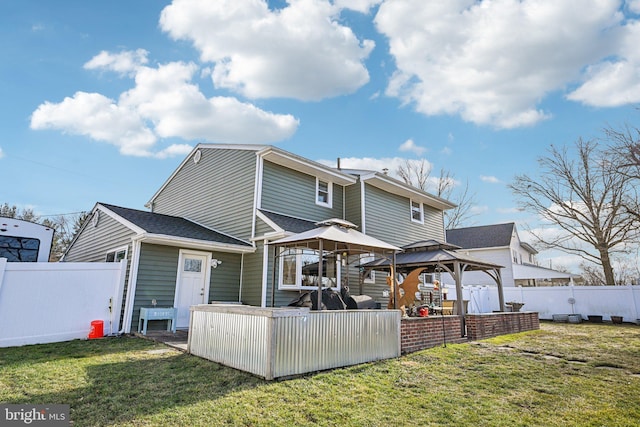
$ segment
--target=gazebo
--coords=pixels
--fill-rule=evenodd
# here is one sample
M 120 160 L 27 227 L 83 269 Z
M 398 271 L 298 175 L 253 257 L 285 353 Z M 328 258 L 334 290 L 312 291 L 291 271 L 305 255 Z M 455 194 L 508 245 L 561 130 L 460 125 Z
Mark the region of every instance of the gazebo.
M 465 271 L 483 271 L 495 280 L 498 290 L 500 310 L 504 312 L 505 308 L 502 281 L 500 270 L 502 266 L 468 256 L 457 251 L 461 247 L 435 240 L 422 240 L 402 247 L 403 252 L 396 255 L 395 260 L 395 269 L 388 259 L 380 258 L 362 266 L 367 270 L 380 270 L 391 271 L 395 270 L 396 274 L 407 274 L 418 268 L 424 269 L 425 273 L 449 273 L 455 281 L 456 290 L 458 298 L 462 298 L 462 279 Z M 457 314 L 464 318 L 466 314 L 464 304 L 457 304 Z M 462 334 L 464 334 L 464 321 L 462 324 Z
M 355 254 L 373 253 L 384 256 L 381 260 L 387 261 L 389 265 L 394 265 L 394 259 L 400 248 L 360 232 L 356 230 L 357 226 L 347 221 L 335 218 L 316 223 L 317 228 L 283 238 L 270 243 L 278 248 L 303 248 L 317 251 L 322 262 L 317 263 L 318 278 L 317 307 L 321 308 L 323 268 L 327 254 Z

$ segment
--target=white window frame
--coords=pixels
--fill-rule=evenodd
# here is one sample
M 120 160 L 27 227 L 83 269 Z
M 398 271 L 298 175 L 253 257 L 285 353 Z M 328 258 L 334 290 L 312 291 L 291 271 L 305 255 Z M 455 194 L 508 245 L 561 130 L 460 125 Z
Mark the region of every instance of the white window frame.
M 316 204 L 322 206 L 330 208 L 332 207 L 332 198 L 333 200 L 332 193 L 333 183 L 329 181 L 325 181 L 320 179 L 316 177 L 316 185 L 315 200 Z M 327 199 L 327 203 L 320 200 L 321 191 L 320 186 L 321 183 L 326 183 L 327 187 L 326 195 Z M 322 191 L 323 195 L 326 192 Z
M 303 250 L 299 249 L 281 248 L 279 257 L 278 276 L 278 290 L 317 290 L 318 286 L 303 286 L 302 283 L 303 276 L 302 271 L 302 266 Z M 291 284 L 289 283 L 283 283 L 284 263 L 283 261 L 285 252 L 293 252 L 296 256 L 296 273 L 295 271 L 296 283 Z M 335 268 L 336 274 L 336 282 L 335 286 L 331 286 L 331 289 L 338 291 L 341 287 L 340 281 L 341 275 L 341 257 L 338 253 L 336 256 L 336 264 Z
M 128 254 L 128 246 L 124 246 L 116 248 L 107 251 L 105 255 L 105 262 L 118 262 L 121 260 L 117 260 L 117 256 L 119 252 L 124 252 L 124 257 L 121 259 L 127 260 Z M 112 261 L 107 261 L 108 256 L 112 253 L 114 254 L 114 260 Z
M 415 223 L 424 224 L 424 212 L 423 203 L 412 200 L 410 200 L 410 211 L 411 221 Z M 414 218 L 414 212 L 419 212 L 419 219 Z M 417 206 L 413 207 L 415 203 Z
M 363 283 L 368 284 L 375 284 L 376 282 L 375 270 L 370 270 L 368 275 L 364 276 L 363 274 Z M 376 259 L 375 254 L 369 253 L 370 254 L 365 254 L 361 255 L 360 262 L 362 264 L 363 264 L 374 261 Z

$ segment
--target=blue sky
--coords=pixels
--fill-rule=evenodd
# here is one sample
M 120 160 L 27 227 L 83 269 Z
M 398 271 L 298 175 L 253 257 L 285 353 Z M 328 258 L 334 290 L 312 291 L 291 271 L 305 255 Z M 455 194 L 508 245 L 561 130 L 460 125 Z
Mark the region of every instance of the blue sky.
M 515 200 L 506 186 L 517 173 L 536 174 L 536 160 L 550 146 L 597 137 L 604 126 L 637 123 L 640 98 L 640 1 L 591 0 L 460 0 L 447 2 L 416 0 L 291 0 L 133 1 L 113 0 L 108 2 L 8 0 L 0 4 L 0 107 L 3 135 L 0 139 L 0 201 L 31 209 L 43 216 L 90 210 L 97 201 L 141 209 L 197 142 L 268 143 L 314 160 L 333 162 L 340 156 L 343 166 L 392 170 L 404 159 L 427 159 L 436 174 L 442 167 L 452 172 L 459 183 L 468 182 L 477 202 L 468 225 L 514 222 L 535 225 L 535 218 L 515 210 Z

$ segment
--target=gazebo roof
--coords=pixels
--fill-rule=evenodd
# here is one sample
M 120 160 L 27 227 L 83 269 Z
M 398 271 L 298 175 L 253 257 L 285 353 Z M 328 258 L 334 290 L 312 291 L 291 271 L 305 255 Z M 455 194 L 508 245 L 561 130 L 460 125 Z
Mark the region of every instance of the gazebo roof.
M 439 267 L 453 271 L 453 264 L 457 262 L 465 266 L 464 271 L 481 271 L 494 270 L 503 268 L 503 266 L 463 254 L 454 250 L 457 246 L 432 240 L 413 243 L 402 247 L 405 251 L 396 255 L 396 268 L 398 272 L 405 272 L 419 267 L 426 268 L 428 272 L 433 272 Z M 389 259 L 381 258 L 362 265 L 365 269 L 382 270 L 389 270 L 391 264 Z
M 312 249 L 319 249 L 321 240 L 324 244 L 324 250 L 349 250 L 354 249 L 365 252 L 372 252 L 389 251 L 394 252 L 402 250 L 400 248 L 360 232 L 355 229 L 355 225 L 343 220 L 335 219 L 325 221 L 316 223 L 317 227 L 313 229 L 277 240 L 270 244 L 285 247 L 306 247 Z

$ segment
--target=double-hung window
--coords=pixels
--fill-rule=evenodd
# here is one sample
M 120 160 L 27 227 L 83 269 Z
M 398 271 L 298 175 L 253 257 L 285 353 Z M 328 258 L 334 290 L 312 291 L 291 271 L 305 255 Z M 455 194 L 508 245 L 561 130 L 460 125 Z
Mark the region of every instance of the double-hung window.
M 424 216 L 423 207 L 422 203 L 411 200 L 410 204 L 411 210 L 411 221 L 414 222 L 418 223 L 423 224 L 424 220 Z
M 283 249 L 280 255 L 279 270 L 279 289 L 308 289 L 313 290 L 318 288 L 319 280 L 319 257 L 316 251 L 305 249 Z M 322 276 L 321 280 L 323 288 L 330 287 L 339 290 L 340 266 L 339 257 L 332 254 L 324 254 L 322 265 Z
M 327 207 L 332 208 L 332 183 L 316 178 L 316 204 Z
M 107 252 L 105 260 L 107 262 L 119 262 L 122 260 L 127 258 L 127 248 L 126 246 L 124 247 L 118 248 L 111 251 Z

